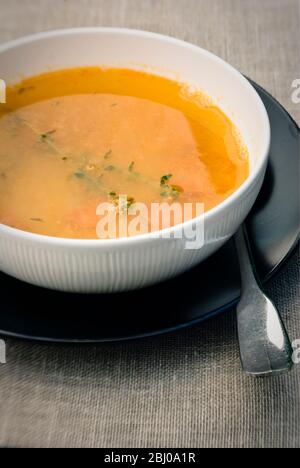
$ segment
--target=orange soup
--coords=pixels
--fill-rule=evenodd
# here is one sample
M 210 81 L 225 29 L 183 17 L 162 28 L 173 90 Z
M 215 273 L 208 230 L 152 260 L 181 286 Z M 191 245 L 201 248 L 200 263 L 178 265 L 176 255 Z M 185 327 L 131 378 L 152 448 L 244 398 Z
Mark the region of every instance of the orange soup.
M 126 194 L 127 209 L 137 203 L 143 203 L 149 206 L 153 203 L 202 203 L 206 211 L 218 205 L 238 188 L 248 176 L 249 166 L 247 151 L 241 141 L 237 130 L 223 112 L 202 93 L 192 91 L 184 84 L 158 76 L 134 70 L 89 67 L 51 72 L 25 80 L 7 90 L 7 103 L 0 106 L 0 223 L 34 233 L 58 237 L 86 239 L 97 239 L 96 228 L 99 218 L 96 211 L 99 203 L 110 202 L 116 205 L 120 194 Z

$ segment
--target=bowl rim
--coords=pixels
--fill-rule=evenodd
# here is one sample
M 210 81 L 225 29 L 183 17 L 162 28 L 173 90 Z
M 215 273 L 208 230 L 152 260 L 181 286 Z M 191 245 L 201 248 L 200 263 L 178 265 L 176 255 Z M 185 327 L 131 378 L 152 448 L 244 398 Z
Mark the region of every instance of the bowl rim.
M 199 52 L 213 60 L 228 70 L 247 86 L 250 90 L 263 119 L 265 124 L 265 141 L 261 156 L 256 166 L 244 182 L 228 197 L 216 206 L 203 214 L 190 220 L 159 231 L 141 234 L 135 236 L 110 239 L 81 239 L 49 236 L 33 233 L 8 226 L 4 224 L 0 223 L 0 233 L 40 243 L 49 243 L 56 246 L 84 247 L 120 247 L 120 246 L 149 241 L 163 237 L 171 237 L 179 230 L 184 230 L 190 228 L 201 220 L 207 221 L 233 205 L 236 200 L 249 189 L 264 169 L 268 159 L 271 141 L 271 130 L 269 118 L 267 111 L 259 95 L 250 82 L 235 68 L 227 62 L 213 53 L 203 48 L 180 39 L 170 36 L 158 33 L 136 29 L 116 27 L 76 27 L 51 30 L 21 37 L 10 41 L 0 45 L 0 54 L 20 46 L 36 42 L 45 39 L 55 37 L 62 37 L 77 34 L 83 35 L 93 33 L 106 34 L 129 35 L 137 37 L 143 37 L 179 46 L 195 52 Z

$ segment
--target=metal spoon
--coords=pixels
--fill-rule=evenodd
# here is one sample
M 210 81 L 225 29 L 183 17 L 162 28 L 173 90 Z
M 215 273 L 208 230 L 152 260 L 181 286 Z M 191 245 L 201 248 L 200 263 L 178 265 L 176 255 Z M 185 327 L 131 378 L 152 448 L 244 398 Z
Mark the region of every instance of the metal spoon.
M 284 325 L 278 311 L 272 302 L 263 292 L 256 277 L 254 266 L 245 227 L 241 226 L 235 237 L 235 241 L 239 259 L 242 285 L 241 299 L 237 307 L 237 315 L 239 342 L 242 366 L 246 373 L 259 377 L 260 376 L 271 375 L 281 373 L 288 371 L 293 367 L 292 354 L 293 353 L 290 341 Z

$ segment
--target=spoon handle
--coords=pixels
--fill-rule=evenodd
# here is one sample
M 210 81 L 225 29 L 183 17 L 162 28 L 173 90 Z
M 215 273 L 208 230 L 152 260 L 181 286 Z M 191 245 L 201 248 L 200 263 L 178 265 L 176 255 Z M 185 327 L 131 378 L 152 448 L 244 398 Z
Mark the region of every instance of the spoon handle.
M 284 325 L 279 313 L 275 306 L 262 290 L 256 277 L 254 265 L 245 227 L 241 226 L 235 237 L 235 242 L 238 254 L 241 276 L 241 299 L 237 307 L 237 313 L 238 333 L 242 366 L 246 373 L 256 376 L 262 376 L 282 373 L 288 371 L 293 367 L 292 354 L 293 353 L 290 341 Z

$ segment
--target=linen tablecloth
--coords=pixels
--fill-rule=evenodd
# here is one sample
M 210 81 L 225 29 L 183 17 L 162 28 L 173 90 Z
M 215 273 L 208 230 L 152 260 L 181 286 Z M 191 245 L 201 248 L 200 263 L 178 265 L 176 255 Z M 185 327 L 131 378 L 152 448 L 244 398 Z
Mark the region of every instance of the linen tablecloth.
M 66 347 L 50 346 L 7 340 L 7 364 L 0 364 L 0 447 L 153 447 L 187 448 L 214 447 L 300 447 L 300 364 L 291 374 L 268 380 L 255 380 L 241 373 L 234 310 L 198 326 L 173 334 L 129 343 Z M 35 32 L 58 28 L 80 26 L 122 26 L 165 33 L 195 43 L 221 56 L 264 87 L 280 101 L 299 123 L 300 107 L 291 100 L 291 81 L 300 77 L 299 62 L 299 0 L 64 0 L 0 0 L 0 42 Z M 268 286 L 268 292 L 281 311 L 292 339 L 300 338 L 300 308 L 299 271 L 300 259 L 299 252 Z

